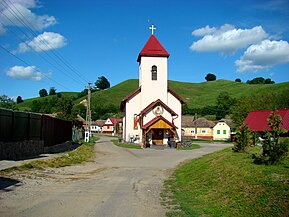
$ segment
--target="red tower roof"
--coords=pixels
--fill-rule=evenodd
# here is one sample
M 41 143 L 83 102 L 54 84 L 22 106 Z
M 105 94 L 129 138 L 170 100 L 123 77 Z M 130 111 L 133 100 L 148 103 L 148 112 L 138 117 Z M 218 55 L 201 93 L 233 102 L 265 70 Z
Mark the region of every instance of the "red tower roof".
M 151 35 L 150 37 L 143 48 L 139 54 L 137 61 L 137 62 L 141 62 L 140 61 L 141 56 L 150 56 L 165 57 L 169 57 L 170 55 L 154 35 Z

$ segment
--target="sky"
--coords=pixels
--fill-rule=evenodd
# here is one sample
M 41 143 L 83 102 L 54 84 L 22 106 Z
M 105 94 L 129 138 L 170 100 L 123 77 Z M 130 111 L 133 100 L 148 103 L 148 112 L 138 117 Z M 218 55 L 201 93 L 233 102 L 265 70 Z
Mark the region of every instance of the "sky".
M 156 28 L 154 34 L 170 54 L 168 65 L 168 79 L 177 81 L 194 83 L 205 82 L 205 76 L 209 73 L 215 74 L 218 79 L 234 80 L 238 78 L 245 82 L 256 77 L 270 78 L 277 83 L 289 81 L 289 0 L 220 0 L 216 1 L 200 0 L 148 0 L 144 1 L 124 0 L 109 0 L 103 1 L 79 0 L 0 0 L 0 95 L 6 95 L 12 98 L 19 96 L 25 99 L 39 96 L 39 90 L 44 88 L 48 91 L 53 86 L 57 92 L 68 91 L 82 91 L 90 82 L 94 83 L 100 76 L 105 76 L 113 86 L 128 79 L 138 79 L 138 69 L 137 56 L 152 33 L 149 28 L 153 23 Z

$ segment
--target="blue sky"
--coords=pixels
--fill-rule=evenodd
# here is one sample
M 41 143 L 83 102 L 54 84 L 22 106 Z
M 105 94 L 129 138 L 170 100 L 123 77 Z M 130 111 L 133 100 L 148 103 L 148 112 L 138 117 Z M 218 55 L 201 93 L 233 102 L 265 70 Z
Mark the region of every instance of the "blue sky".
M 95 82 L 99 76 L 105 76 L 113 86 L 125 80 L 138 77 L 138 64 L 136 60 L 139 53 L 151 34 L 149 27 L 153 23 L 156 27 L 155 35 L 170 54 L 169 61 L 169 80 L 197 83 L 204 82 L 207 73 L 213 73 L 220 79 L 234 80 L 239 77 L 243 82 L 258 77 L 270 78 L 276 82 L 289 82 L 289 0 L 255 0 L 183 1 L 153 0 L 141 1 L 125 0 L 121 1 L 63 0 L 0 0 L 0 95 L 4 94 L 14 98 L 20 95 L 24 99 L 38 96 L 39 89 L 54 87 L 59 91 L 80 91 L 84 89 L 88 81 Z

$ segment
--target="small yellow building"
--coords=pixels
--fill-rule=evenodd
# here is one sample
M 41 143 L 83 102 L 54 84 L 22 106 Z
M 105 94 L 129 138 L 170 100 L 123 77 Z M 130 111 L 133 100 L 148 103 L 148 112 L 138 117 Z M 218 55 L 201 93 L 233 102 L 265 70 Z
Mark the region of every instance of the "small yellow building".
M 199 139 L 216 140 L 229 140 L 231 137 L 231 130 L 228 122 L 230 122 L 225 119 L 222 119 L 216 123 L 212 121 L 210 121 L 205 118 L 199 118 L 195 121 L 193 116 L 183 116 L 182 119 L 182 135 L 185 136 Z
M 221 119 L 213 128 L 213 139 L 216 140 L 229 140 L 231 136 L 231 130 L 225 119 Z
M 182 126 L 183 136 L 187 136 L 200 139 L 205 139 L 212 140 L 213 138 L 213 128 L 215 125 L 216 124 L 212 121 L 210 121 L 205 118 L 198 118 L 197 120 L 193 120 L 193 117 L 189 117 L 183 116 L 183 122 Z

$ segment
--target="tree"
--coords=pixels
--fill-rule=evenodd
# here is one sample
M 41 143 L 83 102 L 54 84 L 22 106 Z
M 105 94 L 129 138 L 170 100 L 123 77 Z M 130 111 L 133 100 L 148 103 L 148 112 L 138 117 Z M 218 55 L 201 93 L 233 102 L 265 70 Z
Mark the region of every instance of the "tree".
M 10 99 L 7 95 L 4 95 L 0 96 L 0 107 L 8 109 L 14 109 L 12 110 L 16 109 L 16 107 L 15 103 L 11 97 Z
M 231 113 L 231 106 L 234 105 L 235 101 L 236 100 L 231 97 L 230 96 L 228 92 L 221 92 L 217 98 L 216 111 L 216 119 L 226 118 L 225 117 L 226 115 Z
M 56 90 L 55 87 L 50 87 L 49 94 L 50 95 L 55 95 L 56 94 Z
M 265 79 L 262 77 L 257 77 L 251 80 L 249 80 L 245 83 L 252 84 L 272 84 L 276 83 L 269 78 Z
M 62 113 L 58 113 L 57 117 L 64 120 L 71 120 L 75 117 L 72 117 L 71 113 L 73 106 L 73 102 L 71 98 L 67 97 L 66 97 L 62 96 L 64 97 L 59 98 L 58 105 L 58 107 L 61 112 Z
M 39 92 L 40 97 L 44 97 L 48 95 L 46 89 L 41 89 Z
M 214 74 L 208 73 L 205 78 L 207 82 L 208 81 L 212 81 L 216 80 L 216 76 Z
M 263 83 L 268 84 L 272 84 L 276 83 L 269 78 L 268 78 L 264 80 L 266 81 Z
M 235 140 L 234 140 L 235 142 L 234 147 L 231 149 L 235 152 L 243 152 L 245 151 L 248 146 L 249 148 L 250 140 L 250 131 L 247 125 L 242 125 L 236 133 Z
M 96 88 L 102 90 L 106 90 L 104 89 L 110 88 L 110 84 L 108 80 L 103 76 L 99 77 L 98 78 L 98 79 L 95 83 Z
M 235 79 L 235 82 L 241 82 L 241 80 L 242 79 L 239 78 Z
M 285 134 L 287 132 L 285 129 L 281 129 L 280 126 L 282 124 L 282 120 L 281 116 L 272 112 L 269 117 L 268 120 L 268 125 L 270 126 L 271 130 L 269 131 L 265 129 L 264 131 L 265 135 L 265 139 L 262 142 L 262 150 L 263 148 L 261 155 L 253 154 L 254 163 L 261 164 L 259 163 L 268 165 L 275 164 L 282 160 L 287 154 L 288 152 L 289 144 L 288 140 L 284 142 L 279 142 L 279 137 L 280 139 L 281 134 Z
M 21 96 L 18 96 L 16 100 L 17 104 L 24 102 Z

